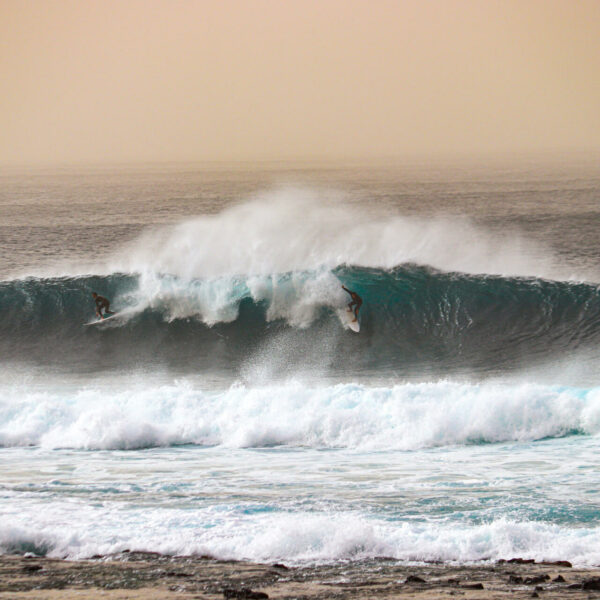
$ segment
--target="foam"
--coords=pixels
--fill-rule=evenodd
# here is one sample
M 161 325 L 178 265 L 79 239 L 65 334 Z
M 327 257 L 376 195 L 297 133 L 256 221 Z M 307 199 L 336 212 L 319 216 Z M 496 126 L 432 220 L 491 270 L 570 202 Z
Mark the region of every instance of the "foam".
M 30 552 L 43 555 L 76 559 L 125 550 L 154 551 L 169 554 L 207 554 L 225 560 L 280 561 L 293 564 L 319 563 L 385 557 L 408 561 L 436 561 L 466 563 L 518 556 L 539 561 L 569 560 L 577 566 L 592 566 L 600 561 L 600 529 L 596 527 L 574 528 L 544 523 L 501 519 L 482 524 L 423 522 L 391 522 L 355 513 L 306 513 L 257 515 L 250 517 L 229 515 L 232 521 L 217 523 L 206 529 L 202 524 L 205 513 L 189 517 L 189 511 L 144 509 L 144 528 L 136 527 L 140 514 L 131 514 L 117 523 L 112 515 L 103 515 L 103 509 L 84 510 L 85 521 L 74 517 L 73 506 L 66 504 L 51 514 L 28 516 L 29 524 L 0 526 L 0 553 Z M 68 518 L 70 533 L 50 524 Z
M 282 319 L 290 325 L 301 328 L 308 327 L 315 319 L 322 307 L 338 307 L 343 305 L 346 297 L 340 286 L 340 282 L 331 272 L 321 270 L 316 272 L 299 272 L 277 275 L 255 275 L 247 277 L 223 277 L 189 280 L 178 277 L 160 275 L 154 272 L 144 271 L 139 278 L 138 288 L 135 292 L 123 296 L 120 300 L 131 307 L 130 317 L 149 308 L 162 311 L 167 321 L 179 319 L 192 318 L 210 326 L 234 321 L 238 318 L 240 302 L 246 297 L 256 302 L 264 302 L 267 306 L 266 317 L 267 321 Z
M 285 445 L 295 447 L 411 450 L 419 448 L 510 441 L 528 441 L 577 433 L 596 434 L 600 431 L 600 389 L 582 390 L 530 384 L 469 384 L 445 382 L 395 385 L 391 387 L 375 387 L 353 384 L 313 387 L 293 383 L 253 388 L 237 384 L 222 392 L 206 392 L 186 380 L 152 387 L 135 385 L 112 388 L 105 386 L 31 392 L 31 388 L 7 387 L 0 392 L 0 446 L 40 446 L 44 448 L 129 449 L 191 444 L 237 448 Z

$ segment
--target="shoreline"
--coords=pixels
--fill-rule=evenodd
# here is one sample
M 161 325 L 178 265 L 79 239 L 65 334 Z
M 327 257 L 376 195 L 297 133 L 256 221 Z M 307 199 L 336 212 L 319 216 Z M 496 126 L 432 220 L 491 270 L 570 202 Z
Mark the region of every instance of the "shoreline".
M 489 599 L 512 598 L 600 598 L 600 567 L 582 568 L 573 567 L 566 561 L 539 563 L 518 558 L 477 565 L 424 564 L 416 566 L 385 558 L 328 565 L 296 566 L 220 560 L 202 556 L 171 556 L 148 552 L 127 552 L 78 561 L 17 555 L 0 555 L 0 599 L 30 599 L 43 600 L 105 598 L 110 600 L 139 599 L 157 600 L 182 599 L 213 600 L 218 598 L 327 600 L 332 599 L 369 599 L 408 598 L 433 600 L 439 598 Z

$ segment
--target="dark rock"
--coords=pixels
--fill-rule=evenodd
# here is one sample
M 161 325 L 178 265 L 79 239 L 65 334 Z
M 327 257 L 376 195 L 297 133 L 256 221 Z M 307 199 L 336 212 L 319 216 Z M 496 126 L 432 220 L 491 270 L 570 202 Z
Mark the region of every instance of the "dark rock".
M 187 573 L 183 572 L 169 571 L 165 573 L 165 576 L 170 577 L 192 577 L 192 574 Z
M 103 559 L 103 555 L 97 554 L 95 554 L 90 557 L 93 560 Z
M 225 599 L 248 600 L 262 600 L 270 598 L 266 593 L 260 592 L 256 592 L 248 588 L 244 588 L 240 589 L 224 589 L 223 592 Z
M 485 589 L 482 583 L 475 583 L 473 584 L 464 584 L 460 587 L 463 589 L 481 590 Z
M 35 564 L 33 565 L 27 565 L 22 568 L 23 572 L 28 573 L 32 573 L 40 571 L 43 567 L 41 565 Z
M 515 575 L 510 575 L 509 579 L 509 583 L 518 584 L 522 584 L 523 582 L 523 578 L 519 576 Z
M 584 580 L 582 584 L 582 589 L 587 590 L 596 590 L 600 591 L 600 577 L 595 577 L 595 578 Z
M 284 570 L 289 570 L 289 568 L 283 564 L 279 563 L 274 563 L 276 564 L 270 565 L 274 568 L 276 568 Z
M 556 578 L 552 580 L 552 582 L 557 583 L 564 583 L 565 581 L 565 579 L 559 574 Z
M 536 586 L 535 589 L 535 591 L 544 591 L 544 588 L 541 586 Z
M 534 598 L 538 598 L 539 596 L 539 595 L 536 591 L 532 592 L 531 597 Z
M 531 564 L 536 563 L 534 559 L 513 558 L 505 562 L 507 562 L 513 564 Z
M 583 585 L 580 583 L 575 583 L 567 586 L 567 589 L 583 589 Z
M 568 561 L 554 561 L 550 562 L 545 562 L 537 563 L 541 565 L 552 566 L 557 566 L 569 568 L 572 568 L 572 564 Z
M 459 579 L 452 578 L 447 580 L 447 583 L 451 585 L 457 585 L 461 582 L 460 581 Z
M 410 575 L 406 578 L 405 583 L 426 583 L 426 581 L 420 577 L 415 575 Z
M 536 576 L 531 577 L 528 577 L 523 580 L 523 583 L 527 585 L 532 585 L 542 583 L 550 579 L 550 577 L 546 574 L 542 575 Z

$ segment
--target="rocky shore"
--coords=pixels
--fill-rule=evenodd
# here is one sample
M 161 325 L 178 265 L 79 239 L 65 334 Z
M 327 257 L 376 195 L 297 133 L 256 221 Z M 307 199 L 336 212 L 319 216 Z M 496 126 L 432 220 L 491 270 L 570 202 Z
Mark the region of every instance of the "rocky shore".
M 297 599 L 307 600 L 411 598 L 422 599 L 454 598 L 475 599 L 538 598 L 555 599 L 600 598 L 600 569 L 574 569 L 568 562 L 540 563 L 516 559 L 474 566 L 454 566 L 443 564 L 412 566 L 389 559 L 382 559 L 325 566 L 289 567 L 282 564 L 262 564 L 216 560 L 209 557 L 177 557 L 143 552 L 124 552 L 119 554 L 82 561 L 16 556 L 0 556 L 0 599 L 28 599 L 43 600 L 105 598 L 110 600 L 133 599 L 161 600 L 165 599 Z

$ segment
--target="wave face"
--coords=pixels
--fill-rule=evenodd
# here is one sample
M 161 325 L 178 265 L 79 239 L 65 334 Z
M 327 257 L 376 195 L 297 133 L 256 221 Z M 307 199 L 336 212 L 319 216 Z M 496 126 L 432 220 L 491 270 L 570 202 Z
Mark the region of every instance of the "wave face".
M 13 280 L 0 283 L 0 351 L 15 360 L 98 369 L 162 365 L 194 372 L 211 370 L 266 375 L 289 374 L 304 368 L 324 374 L 390 371 L 401 374 L 462 370 L 492 371 L 533 364 L 556 354 L 594 347 L 600 340 L 600 292 L 596 286 L 582 283 L 446 273 L 412 265 L 387 270 L 344 266 L 331 270 L 303 271 L 266 276 L 225 277 L 209 279 L 187 279 L 166 275 L 148 274 Z M 343 328 L 345 307 L 348 297 L 341 288 L 342 283 L 360 294 L 364 302 L 361 312 L 361 335 L 355 336 Z M 110 298 L 114 310 L 122 311 L 122 316 L 99 326 L 84 327 L 94 316 L 93 289 Z

